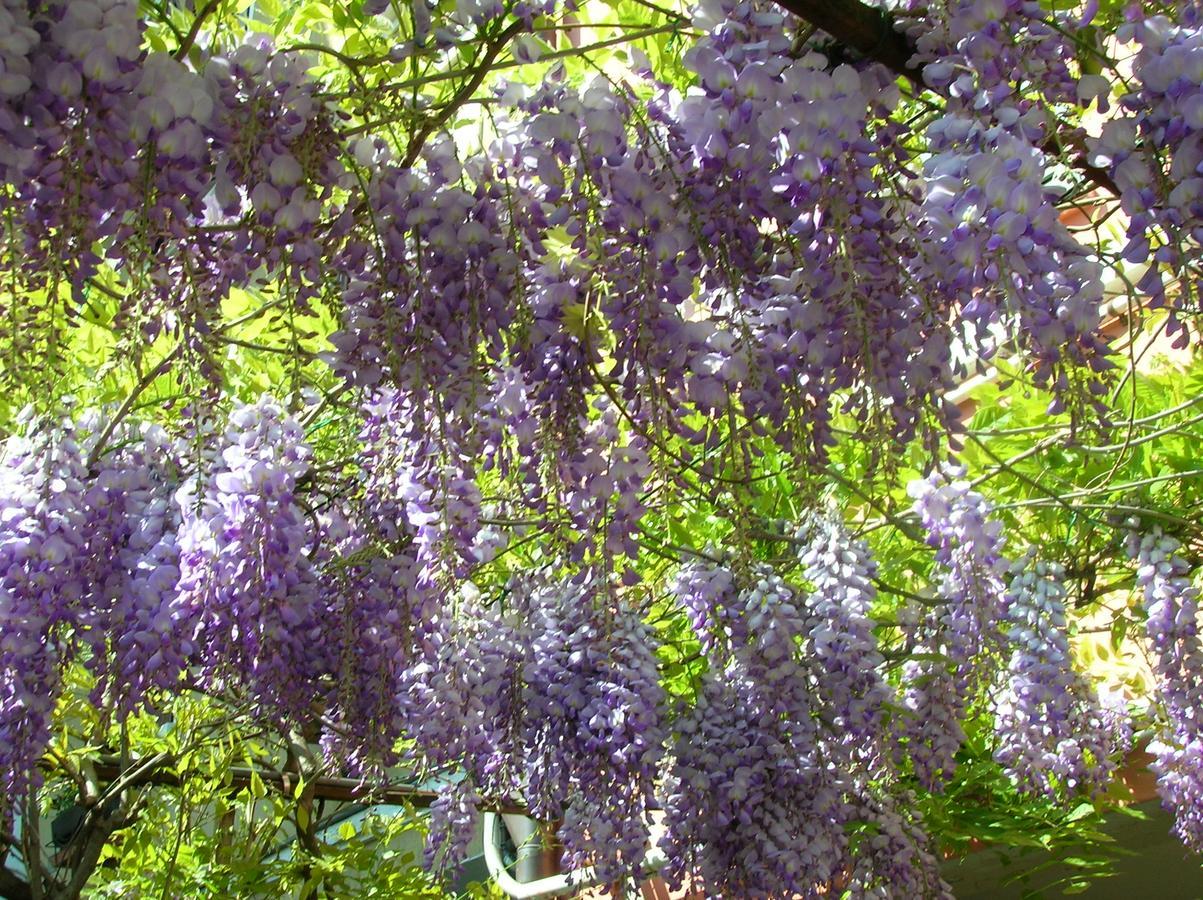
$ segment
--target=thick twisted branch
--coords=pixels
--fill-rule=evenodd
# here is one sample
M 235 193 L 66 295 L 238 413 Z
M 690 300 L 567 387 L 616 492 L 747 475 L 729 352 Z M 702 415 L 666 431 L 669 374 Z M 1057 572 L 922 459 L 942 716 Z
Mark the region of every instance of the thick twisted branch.
M 926 89 L 921 67 L 912 62 L 916 50 L 906 35 L 895 28 L 893 17 L 885 10 L 868 5 L 860 0 L 775 0 L 781 8 L 796 15 L 830 35 L 838 43 L 854 50 L 865 58 L 878 62 L 911 82 L 919 89 Z M 1039 148 L 1046 153 L 1059 156 L 1065 148 L 1075 151 L 1073 156 L 1066 158 L 1066 163 L 1079 172 L 1089 181 L 1116 196 L 1121 192 L 1107 171 L 1088 162 L 1083 152 L 1077 147 L 1066 148 L 1065 143 L 1059 135 L 1053 135 Z
M 910 63 L 915 52 L 905 35 L 895 29 L 893 19 L 886 11 L 868 5 L 858 0 L 776 0 L 779 6 L 805 20 L 831 36 L 839 43 L 855 50 L 864 57 L 880 63 L 919 86 L 924 87 L 921 68 Z

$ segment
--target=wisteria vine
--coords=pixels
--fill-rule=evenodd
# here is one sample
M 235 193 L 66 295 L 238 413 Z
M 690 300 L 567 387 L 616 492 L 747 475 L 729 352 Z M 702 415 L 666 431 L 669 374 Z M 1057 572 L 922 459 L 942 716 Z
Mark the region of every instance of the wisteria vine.
M 818 511 L 758 539 L 796 554 L 753 554 L 743 504 L 765 457 L 819 470 L 844 431 L 873 446 L 925 442 L 935 457 L 960 415 L 947 396 L 960 378 L 999 352 L 1018 351 L 1056 414 L 1098 405 L 1112 365 L 1098 329 L 1108 266 L 1143 266 L 1137 288 L 1183 323 L 1197 309 L 1198 245 L 1203 236 L 1203 30 L 1193 6 L 1172 19 L 1133 13 L 1122 34 L 1138 46 L 1122 94 L 1083 66 L 1073 35 L 1093 13 L 1050 12 L 1027 0 L 915 2 L 898 11 L 898 34 L 913 51 L 908 74 L 842 48 L 769 2 L 701 2 L 680 90 L 637 61 L 625 75 L 488 84 L 489 131 L 480 149 L 423 130 L 412 148 L 337 103 L 295 48 L 195 40 L 179 54 L 152 48 L 134 0 L 0 0 L 0 229 L 3 382 L 11 388 L 63 370 L 72 326 L 108 303 L 116 356 L 177 377 L 192 403 L 157 422 L 130 409 L 77 410 L 62 396 L 43 398 L 6 439 L 0 465 L 0 819 L 7 821 L 35 785 L 66 671 L 82 665 L 100 702 L 125 718 L 184 685 L 249 705 L 264 722 L 314 732 L 331 768 L 366 778 L 401 763 L 444 786 L 432 809 L 426 864 L 444 872 L 460 862 L 478 811 L 505 800 L 556 822 L 567 862 L 613 881 L 641 875 L 659 823 L 669 876 L 716 896 L 945 895 L 936 849 L 912 800 L 955 779 L 966 719 L 985 709 L 995 726 L 995 760 L 1020 790 L 1057 798 L 1100 791 L 1113 765 L 1108 716 L 1071 660 L 1063 570 L 1007 546 L 1000 517 L 955 467 L 939 467 L 909 488 L 934 561 L 923 613 L 912 623 L 881 619 L 875 559 L 836 511 Z M 1160 788 L 1188 845 L 1201 847 L 1196 598 L 1173 540 L 1156 531 L 1133 539 L 1161 696 Z M 329 324 L 312 359 L 332 387 L 314 411 L 300 391 L 235 404 L 220 396 L 231 345 L 226 305 L 235 294 L 264 298 L 299 350 L 306 321 Z M 393 65 L 470 40 L 526 38 L 555 4 L 461 2 L 441 27 L 413 3 L 412 39 L 388 52 Z M 659 548 L 658 566 L 647 567 L 648 522 L 681 497 L 737 523 L 729 549 Z M 1119 252 L 1086 243 L 1062 221 L 1060 183 L 1076 191 L 1113 189 L 1126 220 Z M 667 695 L 661 653 L 672 632 L 696 650 L 682 695 Z M 316 447 L 331 420 L 344 427 L 349 458 L 322 460 Z M 1076 124 L 1088 108 L 1105 118 L 1093 137 Z

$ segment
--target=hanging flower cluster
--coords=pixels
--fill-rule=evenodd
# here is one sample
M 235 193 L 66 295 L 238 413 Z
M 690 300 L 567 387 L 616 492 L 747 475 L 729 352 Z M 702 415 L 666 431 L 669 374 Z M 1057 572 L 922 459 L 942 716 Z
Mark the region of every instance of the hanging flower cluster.
M 50 636 L 78 620 L 82 602 L 92 586 L 87 552 L 93 514 L 84 503 L 86 471 L 85 450 L 72 422 L 7 442 L 0 467 L 0 686 L 0 766 L 3 770 L 5 795 L 20 798 L 37 779 L 36 762 L 49 739 L 50 718 L 59 688 L 63 650 Z
M 529 601 L 533 629 L 528 657 L 523 669 L 524 735 L 529 765 L 527 791 L 539 817 L 564 819 L 559 835 L 565 846 L 565 862 L 575 869 L 593 860 L 602 881 L 638 874 L 647 849 L 647 829 L 664 743 L 663 690 L 659 683 L 652 631 L 637 614 L 592 577 L 535 590 Z
M 754 569 L 745 581 L 729 568 L 708 563 L 690 563 L 677 577 L 673 591 L 687 609 L 710 664 L 693 705 L 678 720 L 665 794 L 667 832 L 664 843 L 670 877 L 704 888 L 708 896 L 818 896 L 837 887 L 897 891 L 900 895 L 939 896 L 947 894 L 921 824 L 893 786 L 893 734 L 885 727 L 884 708 L 892 694 L 881 678 L 879 654 L 865 615 L 871 567 L 862 545 L 850 540 L 839 525 L 824 519 L 811 525 L 812 535 L 802 555 L 817 591 L 807 598 L 765 568 Z M 866 832 L 858 841 L 853 823 L 865 823 Z
M 965 480 L 963 468 L 945 467 L 908 486 L 942 575 L 935 593 L 936 602 L 917 630 L 918 647 L 932 658 L 907 662 L 905 703 L 915 716 L 908 754 L 922 783 L 937 789 L 955 772 L 955 756 L 964 738 L 961 724 L 971 703 L 995 694 L 996 758 L 1021 789 L 1056 795 L 1095 792 L 1105 785 L 1111 769 L 1114 725 L 1106 721 L 1095 694 L 1074 667 L 1069 647 L 1060 567 L 1028 557 L 1011 563 L 1004 554 L 1001 522 L 993 516 L 992 505 Z
M 992 518 L 990 504 L 963 479 L 963 469 L 936 470 L 926 479 L 910 483 L 908 489 L 935 553 L 941 579 L 936 589 L 937 601 L 918 628 L 918 647 L 927 657 L 906 663 L 908 688 L 903 701 L 913 713 L 917 739 L 908 751 L 922 784 L 936 789 L 952 775 L 956 765 L 954 757 L 964 737 L 961 725 L 971 701 L 991 679 L 999 664 L 996 655 L 1003 644 L 1007 592 L 1003 580 L 1008 564 L 1002 553 L 1001 523 Z
M 1030 555 L 1012 563 L 1007 617 L 1010 627 L 1008 638 L 1013 648 L 1008 667 L 1007 688 L 998 703 L 995 727 L 1001 742 L 994 755 L 1021 788 L 1056 797 L 1059 793 L 1101 790 L 1110 774 L 1111 736 L 1097 697 L 1082 675 L 1073 670 L 1066 625 L 1062 567 L 1035 559 Z
M 267 400 L 232 413 L 219 453 L 202 484 L 199 478 L 183 486 L 179 498 L 182 520 L 179 536 L 181 600 L 197 623 L 198 642 L 208 677 L 219 685 L 229 678 L 250 686 L 257 701 L 295 718 L 305 715 L 312 692 L 301 673 L 325 668 L 313 657 L 322 626 L 320 586 L 309 557 L 311 526 L 297 495 L 297 481 L 307 472 L 309 452 L 298 424 Z
M 1203 749 L 1203 679 L 1203 643 L 1199 635 L 1198 592 L 1187 575 L 1187 567 L 1179 553 L 1182 544 L 1156 527 L 1143 534 L 1130 533 L 1127 550 L 1137 566 L 1137 586 L 1142 590 L 1147 615 L 1146 628 L 1160 705 L 1160 731 L 1148 750 L 1156 756 L 1153 767 L 1158 777 L 1158 791 L 1164 804 L 1175 816 L 1174 834 L 1195 851 L 1203 850 L 1203 776 L 1198 765 Z
M 1127 262 L 1149 266 L 1138 285 L 1158 306 L 1165 304 L 1174 285 L 1173 305 L 1176 309 L 1199 311 L 1197 255 L 1190 249 L 1203 239 L 1203 115 L 1203 34 L 1194 5 L 1187 4 L 1181 19 L 1158 16 L 1132 22 L 1123 29 L 1120 39 L 1136 41 L 1140 48 L 1133 61 L 1133 88 L 1119 98 L 1122 115 L 1107 122 L 1093 149 L 1097 162 L 1114 172 L 1122 207 L 1129 219 L 1123 257 Z M 1170 326 L 1177 331 L 1181 324 L 1175 315 Z

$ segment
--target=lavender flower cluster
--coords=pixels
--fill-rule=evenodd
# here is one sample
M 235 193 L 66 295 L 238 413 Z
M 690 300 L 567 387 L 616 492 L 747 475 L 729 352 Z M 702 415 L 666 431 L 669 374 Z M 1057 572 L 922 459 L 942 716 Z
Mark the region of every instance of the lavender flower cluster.
M 164 51 L 146 51 L 138 4 L 128 0 L 4 4 L 0 67 L 4 88 L 0 93 L 0 205 L 11 224 L 1 246 L 10 267 L 27 289 L 56 291 L 65 282 L 80 301 L 102 266 L 112 266 L 129 290 L 116 322 L 130 336 L 149 340 L 168 329 L 179 331 L 204 372 L 216 378 L 211 327 L 229 290 L 283 274 L 297 309 L 304 309 L 324 280 L 323 257 L 346 234 L 336 217 L 333 192 L 352 183 L 339 160 L 345 142 L 334 133 L 334 112 L 314 99 L 317 88 L 300 59 L 248 44 L 195 70 Z M 329 216 L 337 221 L 319 230 L 319 219 Z
M 867 592 L 864 549 L 832 522 L 820 520 L 802 557 L 817 589 L 808 599 L 770 571 L 757 567 L 741 578 L 735 570 L 708 563 L 692 563 L 680 572 L 673 589 L 689 614 L 709 662 L 693 705 L 682 711 L 676 726 L 664 796 L 667 830 L 663 843 L 670 877 L 714 896 L 819 896 L 845 886 L 869 895 L 884 890 L 910 896 L 947 896 L 920 820 L 898 802 L 899 794 L 883 707 L 891 696 L 878 667 L 866 672 L 857 666 L 881 662 L 862 602 Z M 863 823 L 871 835 L 854 841 L 855 823 Z M 847 647 L 847 660 L 834 648 Z
M 1089 25 L 1098 8 L 1088 4 L 1080 18 L 1075 10 L 1050 11 L 1030 0 L 955 0 L 945 3 L 914 3 L 905 16 L 925 82 L 945 98 L 944 108 L 925 131 L 933 153 L 924 163 L 923 254 L 939 274 L 941 288 L 956 297 L 968 334 L 976 337 L 985 356 L 993 352 L 997 338 L 988 327 L 1005 321 L 1037 359 L 1034 376 L 1055 390 L 1054 411 L 1103 390 L 1099 375 L 1112 367 L 1106 347 L 1095 336 L 1103 294 L 1103 270 L 1090 249 L 1079 242 L 1060 221 L 1047 176 L 1058 161 L 1046 152 L 1051 134 L 1067 146 L 1084 146 L 1086 133 L 1061 122 L 1051 110 L 1088 105 L 1097 97 L 1105 110 L 1108 81 L 1097 75 L 1078 74 L 1078 47 L 1071 35 Z M 1084 398 L 1069 389 L 1074 368 L 1090 390 Z
M 36 764 L 49 737 L 51 715 L 60 685 L 61 657 L 66 650 L 51 638 L 56 631 L 74 624 L 91 586 L 86 552 L 92 518 L 83 502 L 86 474 L 85 451 L 71 421 L 58 428 L 51 426 L 26 438 L 6 441 L 0 472 L 0 660 L 0 766 L 6 798 L 20 798 L 38 779 Z M 0 810 L 12 814 L 7 802 Z
M 907 686 L 904 701 L 915 717 L 915 741 L 908 751 L 923 786 L 936 789 L 952 775 L 956 766 L 954 757 L 964 737 L 961 725 L 973 697 L 991 682 L 1004 641 L 1007 560 L 1002 555 L 1001 523 L 992 518 L 988 502 L 963 479 L 963 469 L 936 470 L 926 479 L 913 482 L 907 487 L 936 556 L 937 571 L 942 575 L 936 590 L 938 602 L 929 610 L 916 635 L 917 647 L 926 658 L 909 661 L 904 669 Z
M 935 553 L 936 568 L 941 574 L 932 607 L 914 631 L 915 646 L 925 657 L 906 663 L 904 703 L 914 715 L 907 751 L 922 785 L 937 790 L 953 775 L 964 734 L 961 725 L 971 704 L 995 694 L 997 758 L 1021 789 L 1057 795 L 1097 791 L 1105 784 L 1111 768 L 1114 726 L 1106 718 L 1092 689 L 1074 669 L 1067 636 L 1061 570 L 1056 565 L 1025 559 L 1013 564 L 1005 557 L 1001 522 L 994 517 L 992 505 L 965 480 L 962 468 L 946 466 L 907 487 Z
M 1203 238 L 1203 69 L 1203 27 L 1195 4 L 1185 4 L 1180 17 L 1157 16 L 1132 21 L 1121 30 L 1120 37 L 1140 45 L 1132 64 L 1131 90 L 1119 97 L 1121 115 L 1108 121 L 1092 147 L 1095 161 L 1113 171 L 1123 209 L 1129 218 L 1123 258 L 1130 263 L 1148 265 L 1137 286 L 1159 306 L 1168 302 L 1167 289 L 1181 278 L 1182 290 L 1175 292 L 1174 308 L 1199 310 L 1197 255 L 1192 250 Z M 1182 332 L 1177 316 L 1171 318 L 1171 329 Z M 1186 340 L 1185 332 L 1179 334 L 1180 343 Z
M 1031 554 L 1012 563 L 1007 620 L 1010 626 L 1007 638 L 1012 647 L 1005 690 L 997 702 L 995 730 L 1000 739 L 995 756 L 1020 788 L 1052 796 L 1104 789 L 1112 768 L 1109 758 L 1114 751 L 1102 707 L 1087 679 L 1073 668 L 1066 626 L 1064 571 L 1058 564 L 1035 560 Z
M 297 482 L 308 470 L 309 451 L 298 424 L 269 399 L 233 411 L 219 455 L 205 476 L 196 476 L 182 487 L 179 498 L 182 520 L 179 535 L 180 602 L 197 623 L 198 650 L 207 676 L 218 686 L 228 679 L 251 686 L 254 699 L 270 710 L 280 710 L 294 719 L 304 717 L 315 691 L 303 673 L 321 671 L 311 663 L 322 632 L 322 599 L 319 581 L 309 558 L 312 524 L 298 501 Z
M 808 641 L 809 656 L 818 664 L 817 686 L 829 708 L 836 728 L 843 733 L 849 752 L 864 756 L 874 765 L 881 763 L 870 756 L 890 748 L 889 724 L 884 716 L 887 705 L 898 703 L 894 691 L 882 675 L 884 660 L 878 648 L 871 611 L 877 593 L 873 581 L 877 571 L 866 544 L 849 536 L 842 522 L 830 517 L 817 517 L 798 533 L 804 543 L 799 555 L 804 575 L 813 587 L 804 600 L 810 617 Z
M 1146 629 L 1159 704 L 1157 737 L 1148 747 L 1155 757 L 1153 768 L 1158 777 L 1157 786 L 1164 805 L 1175 815 L 1174 833 L 1196 852 L 1203 851 L 1203 772 L 1198 765 L 1203 753 L 1203 678 L 1203 642 L 1199 634 L 1198 591 L 1189 578 L 1187 565 L 1180 554 L 1181 543 L 1156 527 L 1142 534 L 1130 532 L 1127 551 L 1137 566 L 1137 586 L 1143 591 L 1146 615 Z
M 426 849 L 426 862 L 442 873 L 455 870 L 466 856 L 467 843 L 475 832 L 478 805 L 483 798 L 511 798 L 522 795 L 525 746 L 520 738 L 524 714 L 522 677 L 531 641 L 523 626 L 477 604 L 467 604 L 456 614 L 435 599 L 433 619 L 419 620 L 421 650 L 414 665 L 404 672 L 395 688 L 403 726 L 392 734 L 410 736 L 419 746 L 425 763 L 435 771 L 455 772 L 459 780 L 448 781 L 440 791 L 440 810 L 431 820 Z
M 538 815 L 564 819 L 558 835 L 565 845 L 565 862 L 574 869 L 591 861 L 605 882 L 636 875 L 647 851 L 647 832 L 665 739 L 664 694 L 659 680 L 653 633 L 638 614 L 592 575 L 536 589 L 529 599 L 532 629 L 528 658 L 523 667 L 524 697 L 523 738 L 528 766 L 527 792 Z

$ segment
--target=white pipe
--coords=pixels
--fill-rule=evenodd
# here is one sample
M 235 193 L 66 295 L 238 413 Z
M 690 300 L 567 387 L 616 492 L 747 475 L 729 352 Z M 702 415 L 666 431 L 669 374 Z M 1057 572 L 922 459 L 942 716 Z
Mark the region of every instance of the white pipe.
M 541 898 L 561 896 L 604 883 L 603 879 L 599 878 L 594 867 L 588 867 L 527 882 L 520 882 L 510 875 L 501 859 L 498 838 L 501 820 L 495 813 L 485 812 L 483 824 L 483 841 L 486 866 L 493 881 L 514 900 L 537 900 Z M 653 846 L 644 859 L 643 868 L 648 875 L 664 867 L 667 861 L 660 849 Z
M 513 842 L 516 849 L 516 860 L 513 870 L 514 877 L 521 883 L 531 882 L 545 875 L 544 855 L 537 824 L 534 820 L 524 815 L 512 814 L 502 814 L 501 819 Z

